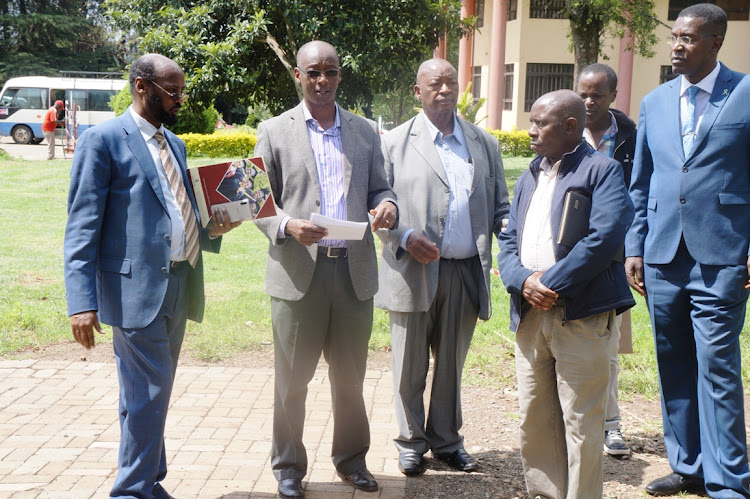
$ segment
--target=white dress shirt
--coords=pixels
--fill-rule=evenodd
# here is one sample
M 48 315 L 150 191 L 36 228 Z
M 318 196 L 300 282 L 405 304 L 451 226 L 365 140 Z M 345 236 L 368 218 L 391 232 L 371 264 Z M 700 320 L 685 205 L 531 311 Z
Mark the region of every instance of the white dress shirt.
M 159 129 L 164 135 L 163 125 L 158 129 L 137 113 L 131 106 L 129 110 L 145 141 L 157 171 L 161 188 L 166 201 L 167 209 L 171 222 L 170 261 L 186 261 L 184 224 L 180 210 L 173 193 L 163 165 L 160 158 L 158 143 L 154 136 Z M 168 147 L 169 153 L 176 168 L 179 168 L 179 164 L 172 150 Z
M 556 263 L 551 228 L 551 205 L 561 161 L 557 161 L 553 166 L 545 156 L 541 162 L 536 187 L 529 203 L 529 207 L 526 215 L 521 239 L 520 258 L 523 266 L 535 272 L 543 272 L 549 269 Z
M 720 65 L 717 61 L 715 68 L 708 75 L 695 85 L 701 90 L 696 94 L 695 115 L 695 134 L 698 132 L 717 78 L 720 71 Z M 693 85 L 682 74 L 681 79 L 680 104 L 680 133 L 682 133 L 683 126 L 687 119 L 687 109 L 689 97 L 687 90 Z

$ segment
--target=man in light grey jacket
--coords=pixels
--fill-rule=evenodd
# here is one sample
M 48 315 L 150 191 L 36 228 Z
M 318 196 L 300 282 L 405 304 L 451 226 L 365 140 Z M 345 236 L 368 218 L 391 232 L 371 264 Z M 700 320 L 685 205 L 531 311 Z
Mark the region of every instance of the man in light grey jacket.
M 489 133 L 455 116 L 458 86 L 456 70 L 447 60 L 431 58 L 420 66 L 414 92 L 423 105 L 423 112 L 387 134 L 383 142 L 386 172 L 389 181 L 400 201 L 400 219 L 398 229 L 377 231 L 383 242 L 383 260 L 379 272 L 381 287 L 375 299 L 376 306 L 389 311 L 392 340 L 394 387 L 399 434 L 395 441 L 400 454 L 399 468 L 406 476 L 419 474 L 425 471 L 424 454 L 430 449 L 434 456 L 461 471 L 471 472 L 479 468 L 476 460 L 466 452 L 459 431 L 462 425 L 460 386 L 462 371 L 477 319 L 490 318 L 490 280 L 492 233 L 498 234 L 509 210 L 508 195 L 498 143 Z M 434 361 L 434 376 L 429 414 L 425 425 L 423 397 L 431 350 Z

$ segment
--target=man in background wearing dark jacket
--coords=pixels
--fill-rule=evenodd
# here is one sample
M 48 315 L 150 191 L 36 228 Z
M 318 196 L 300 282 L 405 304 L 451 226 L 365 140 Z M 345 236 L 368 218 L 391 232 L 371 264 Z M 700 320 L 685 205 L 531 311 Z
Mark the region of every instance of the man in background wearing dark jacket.
M 626 189 L 621 166 L 615 161 L 594 151 L 582 137 L 585 120 L 585 105 L 577 94 L 569 90 L 560 90 L 542 96 L 531 108 L 530 144 L 538 155 L 517 182 L 507 230 L 499 235 L 500 252 L 498 260 L 501 277 L 511 296 L 511 328 L 516 334 L 516 363 L 521 421 L 521 455 L 528 493 L 532 497 L 603 497 L 602 458 L 604 415 L 609 375 L 609 351 L 616 314 L 634 306 L 634 300 L 628 287 L 621 259 L 625 233 L 632 220 L 634 210 Z M 579 208 L 590 202 L 590 215 L 580 214 L 578 220 L 584 230 L 565 244 L 558 242 L 565 200 L 569 192 L 577 193 Z
M 635 123 L 623 112 L 609 107 L 617 96 L 617 77 L 615 71 L 607 65 L 596 63 L 586 67 L 579 76 L 577 87 L 577 93 L 583 100 L 586 107 L 586 127 L 583 132 L 584 139 L 597 151 L 618 161 L 622 166 L 627 188 L 629 184 L 635 145 L 636 129 Z M 604 451 L 613 456 L 630 455 L 630 450 L 621 433 L 621 418 L 617 398 L 619 365 L 618 360 L 618 353 L 632 353 L 631 316 L 629 310 L 617 316 L 610 355 L 608 398 L 605 408 L 605 430 Z

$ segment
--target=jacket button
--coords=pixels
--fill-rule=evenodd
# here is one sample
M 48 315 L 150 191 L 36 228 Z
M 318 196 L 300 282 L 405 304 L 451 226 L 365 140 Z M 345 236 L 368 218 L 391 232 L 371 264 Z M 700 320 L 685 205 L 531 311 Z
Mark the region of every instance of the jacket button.
M 441 224 L 444 224 L 445 222 L 445 218 L 443 217 L 442 216 L 439 220 Z
M 320 201 L 318 200 L 315 201 L 316 206 L 320 206 Z
M 445 187 L 444 190 L 445 193 L 450 193 L 450 189 L 447 187 Z
M 169 269 L 166 267 L 162 267 L 161 271 L 166 274 L 169 273 Z
M 166 235 L 164 237 L 165 241 L 169 242 L 171 238 L 172 237 L 168 234 L 164 234 Z
M 683 167 L 682 171 L 683 173 L 687 173 L 688 172 L 688 168 L 687 167 Z
M 686 202 L 686 199 L 683 197 L 680 198 L 680 203 L 683 204 L 687 203 Z

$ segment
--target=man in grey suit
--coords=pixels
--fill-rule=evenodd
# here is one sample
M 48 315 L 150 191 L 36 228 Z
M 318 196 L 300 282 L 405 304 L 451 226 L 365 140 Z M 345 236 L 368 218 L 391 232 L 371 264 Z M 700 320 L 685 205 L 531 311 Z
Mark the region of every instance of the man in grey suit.
M 508 194 L 498 142 L 486 131 L 457 117 L 455 112 L 458 94 L 457 72 L 447 60 L 431 59 L 420 65 L 414 92 L 423 105 L 423 112 L 387 134 L 383 142 L 386 173 L 395 193 L 400 196 L 400 221 L 397 229 L 377 232 L 383 241 L 383 259 L 379 274 L 382 286 L 375 299 L 376 306 L 389 311 L 391 329 L 395 401 L 399 433 L 395 441 L 400 454 L 399 468 L 406 476 L 419 474 L 425 471 L 424 454 L 430 449 L 436 458 L 461 471 L 471 472 L 479 468 L 476 460 L 465 451 L 459 431 L 462 425 L 460 386 L 462 371 L 477 319 L 490 318 L 490 280 L 492 233 L 498 234 L 509 209 Z M 426 427 L 423 400 L 430 350 L 434 360 L 434 376 Z
M 265 290 L 271 297 L 275 360 L 275 387 L 272 465 L 282 498 L 304 497 L 301 481 L 306 474 L 307 458 L 302 440 L 307 389 L 322 351 L 329 366 L 333 405 L 334 428 L 332 458 L 339 475 L 356 488 L 368 491 L 378 490 L 377 483 L 366 467 L 365 456 L 369 448 L 369 427 L 362 391 L 373 312 L 373 297 L 377 289 L 377 262 L 372 232 L 367 232 L 362 240 L 327 240 L 327 230 L 308 221 L 312 212 L 354 222 L 368 222 L 368 213 L 373 215 L 372 230 L 394 227 L 397 215 L 395 197 L 385 177 L 379 136 L 372 123 L 336 106 L 335 94 L 341 75 L 337 52 L 329 43 L 314 41 L 301 46 L 297 55 L 295 78 L 302 85 L 304 100 L 299 106 L 259 125 L 255 154 L 264 158 L 277 207 L 277 215 L 255 221 L 270 240 Z

